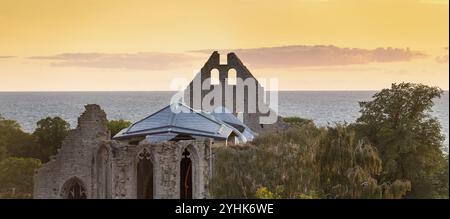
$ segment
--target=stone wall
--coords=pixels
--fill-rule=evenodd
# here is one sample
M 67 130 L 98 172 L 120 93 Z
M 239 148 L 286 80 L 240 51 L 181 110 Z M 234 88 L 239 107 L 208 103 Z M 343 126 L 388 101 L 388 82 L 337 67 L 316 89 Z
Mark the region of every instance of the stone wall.
M 151 160 L 153 167 L 153 198 L 160 199 L 175 199 L 179 198 L 180 188 L 180 164 L 182 156 L 182 152 L 186 149 L 190 152 L 193 166 L 193 176 L 192 180 L 193 188 L 193 198 L 199 199 L 204 198 L 208 198 L 208 190 L 210 174 L 210 141 L 204 141 L 193 140 L 174 142 L 164 142 L 155 144 L 151 144 L 145 140 L 136 145 L 123 144 L 116 142 L 115 150 L 113 160 L 113 198 L 137 198 L 137 165 L 140 159 L 146 159 L 147 156 Z M 148 155 L 141 155 L 147 153 Z
M 67 198 L 68 188 L 72 182 L 77 182 L 85 188 L 86 198 L 99 198 L 132 199 L 137 198 L 137 165 L 140 159 L 150 159 L 153 166 L 153 198 L 159 198 L 163 199 L 180 197 L 180 164 L 183 152 L 186 148 L 191 155 L 192 165 L 192 172 L 193 198 L 208 198 L 208 189 L 211 172 L 210 148 L 211 140 L 191 140 L 175 142 L 166 142 L 155 144 L 151 144 L 145 140 L 136 145 L 125 142 L 114 141 L 109 139 L 109 133 L 106 126 L 107 122 L 105 112 L 97 105 L 87 105 L 86 110 L 79 118 L 77 128 L 70 131 L 57 155 L 39 169 L 34 175 L 34 198 Z
M 35 174 L 34 179 L 34 198 L 62 198 L 64 190 L 63 185 L 71 180 L 75 180 L 80 181 L 85 185 L 87 198 L 95 198 L 97 194 L 94 182 L 95 168 L 94 170 L 95 155 L 100 146 L 108 146 L 109 134 L 106 125 L 107 124 L 106 115 L 102 109 L 97 105 L 86 105 L 86 111 L 78 118 L 78 125 L 76 129 L 70 131 L 70 132 L 63 142 L 61 148 L 56 156 L 52 157 L 50 161 L 42 166 Z
M 276 123 L 272 124 L 267 124 L 261 125 L 260 118 L 262 116 L 266 117 L 270 113 L 260 113 L 269 111 L 268 106 L 262 102 L 258 104 L 258 101 L 263 101 L 265 92 L 263 87 L 240 60 L 235 53 L 227 53 L 227 63 L 220 63 L 220 54 L 215 50 L 201 69 L 199 74 L 197 74 L 192 82 L 188 86 L 185 91 L 184 97 L 187 105 L 196 110 L 210 111 L 202 105 L 195 104 L 195 100 L 199 103 L 215 89 L 222 89 L 220 106 L 228 106 L 229 103 L 233 107 L 228 109 L 236 116 L 240 117 L 242 113 L 242 120 L 249 128 L 258 133 L 266 132 L 270 132 L 286 128 L 286 126 L 280 117 L 277 117 L 278 119 Z M 195 96 L 194 87 L 194 81 L 200 81 L 201 84 L 205 83 L 208 84 L 206 80 L 210 79 L 212 70 L 217 70 L 219 73 L 219 77 L 220 85 L 214 85 L 209 82 L 209 86 L 201 88 L 199 92 L 200 96 Z M 254 79 L 254 84 L 249 85 L 245 83 L 243 84 L 238 81 L 236 85 L 230 84 L 227 83 L 226 79 L 228 79 L 230 70 L 236 70 L 236 78 L 240 78 L 244 81 L 249 78 Z M 243 101 L 244 107 L 243 111 L 238 110 L 236 106 L 237 101 Z M 253 102 L 257 106 L 256 112 L 250 112 L 248 106 Z M 226 99 L 226 90 L 232 91 L 232 100 Z M 250 97 L 248 89 L 255 89 L 255 95 Z M 244 89 L 242 90 L 236 89 L 239 87 Z M 230 101 L 228 104 L 225 102 Z

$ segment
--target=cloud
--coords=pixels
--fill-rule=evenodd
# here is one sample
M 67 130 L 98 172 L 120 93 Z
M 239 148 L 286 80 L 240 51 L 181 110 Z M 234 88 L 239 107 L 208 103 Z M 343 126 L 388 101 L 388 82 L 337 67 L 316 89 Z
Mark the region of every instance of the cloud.
M 0 56 L 0 59 L 4 59 L 13 58 L 16 56 Z
M 334 46 L 308 46 L 294 45 L 292 46 L 227 50 L 220 51 L 223 55 L 226 52 L 234 52 L 242 59 L 244 63 L 248 64 L 255 68 L 282 68 L 343 66 L 359 64 L 367 64 L 377 62 L 386 62 L 409 61 L 415 58 L 425 57 L 425 54 L 407 49 L 391 48 L 366 49 L 352 48 L 342 48 Z M 196 67 L 192 65 L 206 61 L 208 55 L 214 50 L 198 50 L 180 53 L 142 52 L 144 53 L 65 53 L 49 56 L 39 56 L 29 57 L 30 59 L 41 60 L 50 60 L 52 66 L 59 67 L 82 67 L 112 69 L 153 70 L 159 70 L 174 69 L 184 67 Z
M 193 55 L 180 53 L 169 53 L 148 52 L 144 53 L 66 53 L 49 56 L 37 56 L 29 57 L 30 59 L 41 60 L 50 60 L 52 61 L 51 65 L 58 67 L 84 67 L 95 68 L 118 69 L 147 70 L 161 70 L 180 67 L 190 65 L 195 57 Z
M 449 55 L 444 55 L 442 56 L 438 56 L 435 58 L 436 62 L 438 62 L 440 64 L 448 64 L 449 62 Z
M 449 48 L 448 46 L 446 47 L 444 47 L 444 51 L 445 49 L 447 54 L 442 55 L 440 56 L 436 56 L 435 58 L 436 62 L 438 62 L 440 64 L 448 64 L 449 62 L 449 56 L 448 52 Z
M 411 51 L 410 49 L 390 48 L 365 49 L 355 48 L 342 48 L 331 45 L 327 46 L 322 45 L 312 46 L 294 45 L 292 46 L 257 48 L 247 49 L 225 50 L 224 52 L 234 51 L 244 61 L 242 62 L 251 64 L 252 67 L 267 68 L 285 68 L 323 66 L 337 66 L 374 63 L 374 62 L 383 63 L 388 62 L 409 61 L 416 58 L 426 57 L 424 53 L 417 51 Z M 210 53 L 212 50 L 200 50 L 195 52 Z

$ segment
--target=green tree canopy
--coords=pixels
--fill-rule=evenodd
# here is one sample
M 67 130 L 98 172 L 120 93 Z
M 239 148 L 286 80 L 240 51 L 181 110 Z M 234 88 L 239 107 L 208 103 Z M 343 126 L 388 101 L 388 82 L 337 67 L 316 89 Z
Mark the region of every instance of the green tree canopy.
M 411 188 L 410 181 L 396 180 L 394 186 L 389 183 L 380 182 L 376 179 L 382 171 L 382 162 L 379 156 L 377 149 L 367 142 L 357 138 L 354 130 L 350 127 L 336 123 L 336 127 L 328 127 L 326 135 L 322 138 L 320 150 L 318 154 L 318 160 L 320 164 L 320 187 L 324 193 L 324 197 L 331 198 L 402 198 Z
M 33 136 L 36 138 L 39 145 L 39 148 L 34 151 L 33 157 L 38 158 L 42 161 L 45 162 L 49 161 L 50 156 L 55 155 L 62 144 L 62 142 L 67 135 L 70 129 L 70 125 L 66 121 L 59 117 L 48 117 L 37 122 L 37 127 L 33 133 Z
M 283 121 L 288 124 L 292 126 L 296 126 L 299 127 L 310 124 L 314 124 L 312 120 L 308 119 L 301 118 L 297 117 L 286 117 L 282 119 L 284 120 Z
M 32 198 L 33 188 L 33 179 L 34 171 L 39 168 L 41 164 L 40 160 L 32 158 L 22 158 L 10 157 L 0 161 L 0 198 Z
M 284 132 L 278 133 L 265 133 L 260 135 L 252 142 L 246 145 L 214 148 L 214 169 L 211 184 L 211 194 L 216 198 L 402 198 L 411 188 L 411 184 L 408 180 L 396 179 L 388 182 L 377 180 L 383 171 L 382 161 L 376 147 L 367 141 L 358 137 L 353 125 L 339 124 L 325 128 L 317 128 L 313 122 L 298 118 L 290 118 L 287 122 L 291 123 L 291 128 Z
M 315 127 L 313 123 L 302 123 L 302 125 L 296 126 L 284 132 L 278 133 L 268 133 L 258 136 L 253 142 L 243 146 L 239 146 L 219 147 L 214 149 L 214 167 L 211 190 L 213 197 L 218 198 L 297 198 L 307 195 L 314 194 L 318 188 L 318 179 L 319 167 L 317 163 L 316 156 L 317 150 L 319 146 L 321 136 L 324 130 Z
M 108 121 L 107 125 L 109 130 L 110 130 L 111 136 L 112 137 L 118 133 L 120 131 L 125 128 L 129 127 L 131 124 L 131 122 L 121 119 L 119 120 L 112 120 Z
M 0 160 L 10 156 L 22 157 L 26 157 L 30 156 L 34 148 L 36 147 L 37 143 L 34 137 L 29 134 L 22 131 L 19 124 L 15 121 L 12 120 L 0 119 Z
M 388 182 L 393 182 L 397 179 L 411 180 L 412 190 L 407 196 L 411 198 L 425 198 L 448 197 L 448 171 L 447 174 L 447 193 L 443 194 L 439 192 L 443 187 L 442 182 L 439 178 L 443 171 L 443 168 L 448 167 L 448 162 L 444 157 L 442 152 L 444 136 L 441 133 L 441 126 L 437 119 L 430 116 L 429 112 L 431 111 L 433 104 L 433 99 L 439 98 L 442 92 L 441 89 L 420 84 L 405 83 L 393 84 L 390 89 L 384 89 L 373 96 L 373 100 L 366 102 L 360 102 L 361 110 L 361 117 L 357 119 L 357 129 L 362 137 L 366 137 L 378 149 L 383 165 L 383 171 L 381 175 L 380 180 Z

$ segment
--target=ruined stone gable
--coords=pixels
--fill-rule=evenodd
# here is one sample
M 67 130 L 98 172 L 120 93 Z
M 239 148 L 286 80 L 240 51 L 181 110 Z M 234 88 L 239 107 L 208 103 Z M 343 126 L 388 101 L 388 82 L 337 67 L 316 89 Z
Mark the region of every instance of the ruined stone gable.
M 220 63 L 220 54 L 216 51 L 214 51 L 202 68 L 185 90 L 184 98 L 186 103 L 193 109 L 205 111 L 210 111 L 201 102 L 215 89 L 222 89 L 221 98 L 212 100 L 212 102 L 219 101 L 223 107 L 230 106 L 232 107 L 227 107 L 233 114 L 241 119 L 252 130 L 257 132 L 274 131 L 286 128 L 280 116 L 275 124 L 262 124 L 260 120 L 260 116 L 268 116 L 269 107 L 264 102 L 264 96 L 265 90 L 244 64 L 240 60 L 235 53 L 227 53 L 227 63 Z M 195 81 L 201 82 L 201 85 L 206 84 L 206 88 L 193 86 Z M 249 111 L 251 102 L 256 104 L 256 112 Z M 239 109 L 236 103 L 243 100 L 243 108 Z M 212 74 L 216 74 L 219 84 L 213 84 L 215 76 Z M 245 79 L 253 79 L 254 83 L 248 84 Z M 196 97 L 195 89 L 201 89 Z M 255 90 L 255 94 L 250 93 L 249 89 Z M 241 84 L 237 79 L 241 79 L 245 84 Z M 227 90 L 229 90 L 228 96 L 233 98 L 227 98 Z M 234 85 L 230 81 L 237 81 Z
M 95 170 L 94 168 L 95 158 L 94 154 L 98 151 L 100 147 L 108 147 L 109 134 L 106 126 L 107 122 L 105 112 L 97 105 L 86 105 L 86 111 L 78 118 L 78 125 L 75 129 L 70 131 L 68 135 L 64 140 L 61 147 L 58 151 L 57 155 L 52 157 L 50 161 L 42 166 L 36 173 L 34 177 L 34 198 L 60 198 L 67 195 L 66 187 L 73 183 L 81 183 L 85 188 L 85 192 L 88 199 L 97 195 L 93 177 Z

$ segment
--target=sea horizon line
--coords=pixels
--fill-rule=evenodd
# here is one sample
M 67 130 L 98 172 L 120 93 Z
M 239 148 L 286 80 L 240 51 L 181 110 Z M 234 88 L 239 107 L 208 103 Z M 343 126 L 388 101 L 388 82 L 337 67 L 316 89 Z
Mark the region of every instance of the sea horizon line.
M 105 93 L 110 92 L 176 92 L 178 91 L 170 90 L 75 90 L 71 91 L 71 90 L 66 91 L 62 90 L 49 90 L 47 91 L 0 91 L 0 93 L 88 93 L 86 92 L 92 93 L 96 92 L 100 93 L 101 92 Z M 322 90 L 319 89 L 315 90 L 278 90 L 278 92 L 374 92 L 382 90 L 380 89 L 367 90 L 361 89 L 362 90 L 357 89 L 353 90 Z M 447 92 L 450 90 L 441 89 L 445 92 Z M 266 92 L 270 92 L 272 90 L 266 90 Z

